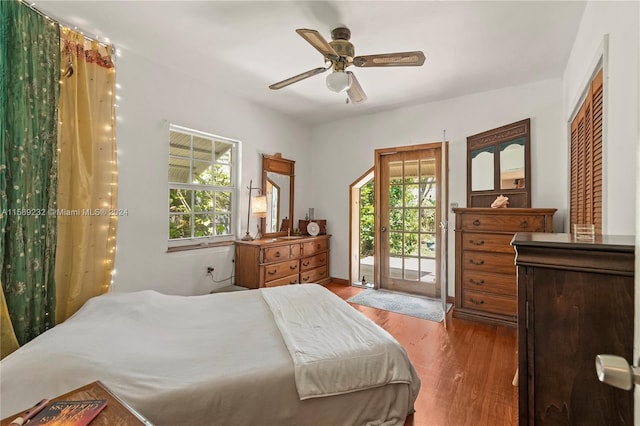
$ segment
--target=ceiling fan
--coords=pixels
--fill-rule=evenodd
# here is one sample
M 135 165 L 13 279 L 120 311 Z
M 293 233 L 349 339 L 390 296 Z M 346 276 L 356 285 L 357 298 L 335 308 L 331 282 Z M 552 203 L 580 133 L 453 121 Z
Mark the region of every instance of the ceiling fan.
M 310 29 L 297 29 L 296 32 L 321 53 L 324 57 L 327 66 L 313 69 L 273 84 L 268 88 L 276 90 L 310 77 L 323 73 L 331 68 L 333 72 L 327 76 L 326 82 L 329 89 L 335 92 L 341 92 L 345 90 L 352 103 L 357 104 L 365 101 L 367 97 L 355 76 L 352 72 L 346 70 L 348 66 L 366 67 L 417 66 L 423 65 L 425 57 L 422 51 L 416 51 L 370 55 L 356 56 L 353 44 L 349 41 L 351 34 L 350 29 L 343 27 L 338 27 L 331 31 L 332 42 L 328 42 L 318 31 Z

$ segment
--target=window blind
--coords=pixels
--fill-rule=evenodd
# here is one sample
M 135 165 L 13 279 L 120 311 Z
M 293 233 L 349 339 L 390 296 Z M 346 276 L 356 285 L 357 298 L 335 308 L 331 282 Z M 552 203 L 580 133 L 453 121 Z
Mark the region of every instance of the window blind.
M 602 163 L 603 159 L 602 148 L 603 100 L 603 73 L 601 69 L 591 82 L 585 99 L 571 125 L 570 172 L 570 230 L 575 223 L 584 224 L 594 224 L 596 234 L 602 234 Z

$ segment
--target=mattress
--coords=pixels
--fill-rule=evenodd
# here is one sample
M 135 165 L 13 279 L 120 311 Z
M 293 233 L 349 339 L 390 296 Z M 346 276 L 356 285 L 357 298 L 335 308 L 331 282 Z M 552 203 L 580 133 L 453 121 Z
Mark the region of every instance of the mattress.
M 350 425 L 401 425 L 411 410 L 421 384 L 402 347 L 383 330 L 324 287 L 314 284 L 278 288 L 195 296 L 164 295 L 151 290 L 129 293 L 110 293 L 91 299 L 71 318 L 39 336 L 0 362 L 0 417 L 4 418 L 29 407 L 42 398 L 51 398 L 99 379 L 115 393 L 156 425 Z M 353 341 L 368 345 L 384 365 L 344 361 L 352 357 L 368 357 Z M 293 335 L 317 343 L 318 339 L 305 337 L 304 329 L 312 337 L 319 326 L 325 330 L 316 336 L 335 340 L 327 345 L 321 344 L 305 348 Z M 335 380 L 322 371 L 342 377 L 340 391 L 323 388 Z M 324 392 L 306 394 L 300 383 L 308 380 Z M 339 322 L 324 321 L 319 311 L 335 312 Z M 305 374 L 301 364 L 327 364 Z M 311 299 L 315 301 L 315 314 L 306 312 Z M 361 384 L 351 385 L 350 377 Z M 381 375 L 379 370 L 392 371 Z

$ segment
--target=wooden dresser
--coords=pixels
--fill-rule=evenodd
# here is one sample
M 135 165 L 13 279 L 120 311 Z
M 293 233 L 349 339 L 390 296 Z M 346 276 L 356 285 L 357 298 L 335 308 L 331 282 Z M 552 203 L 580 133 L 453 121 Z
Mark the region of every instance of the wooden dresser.
M 315 283 L 324 284 L 330 282 L 329 267 L 329 243 L 330 235 L 320 235 L 313 237 L 302 237 L 298 238 L 286 237 L 249 241 L 235 241 L 235 284 L 241 286 L 254 289 L 262 287 L 271 287 L 290 284 L 303 283 Z
M 454 317 L 468 319 L 479 320 L 515 326 L 517 318 L 517 291 L 516 270 L 514 262 L 514 250 L 510 243 L 516 232 L 552 232 L 555 209 L 521 208 L 455 208 L 456 219 L 455 232 L 455 304 L 453 313 Z
M 517 233 L 514 239 L 518 280 L 518 353 L 519 425 L 634 425 L 633 392 L 622 390 L 599 382 L 595 368 L 595 357 L 599 354 L 610 354 L 624 357 L 630 364 L 635 364 L 633 357 L 634 303 L 634 236 L 595 236 L 594 241 L 576 242 L 570 234 Z

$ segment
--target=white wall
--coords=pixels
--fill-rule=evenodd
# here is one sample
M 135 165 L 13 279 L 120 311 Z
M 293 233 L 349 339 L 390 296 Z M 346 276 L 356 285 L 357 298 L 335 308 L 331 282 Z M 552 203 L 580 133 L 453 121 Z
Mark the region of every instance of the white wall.
M 310 198 L 304 190 L 310 183 L 310 129 L 288 118 L 231 96 L 203 82 L 196 81 L 161 64 L 155 63 L 124 49 L 117 62 L 117 82 L 120 86 L 117 114 L 117 134 L 119 170 L 119 208 L 128 209 L 128 216 L 119 218 L 114 283 L 114 291 L 129 291 L 151 289 L 170 294 L 204 294 L 215 288 L 230 284 L 230 281 L 214 284 L 206 274 L 206 266 L 213 266 L 215 280 L 221 280 L 231 276 L 233 271 L 233 246 L 167 253 L 168 223 L 167 211 L 168 207 L 168 122 L 242 141 L 240 209 L 240 227 L 238 237 L 246 232 L 249 178 L 259 187 L 261 180 L 261 154 L 281 152 L 284 157 L 296 160 L 296 206 L 307 206 Z M 250 232 L 256 234 L 256 218 L 252 218 Z M 297 217 L 303 216 L 302 210 L 298 210 Z M 215 80 L 215 71 L 210 77 Z
M 450 144 L 449 202 L 458 202 L 460 207 L 466 206 L 466 137 L 487 130 L 527 118 L 531 118 L 532 196 L 532 207 L 558 208 L 554 222 L 555 231 L 561 231 L 566 209 L 566 187 L 557 184 L 565 179 L 566 154 L 563 143 L 562 110 L 562 82 L 558 79 L 509 88 L 395 110 L 318 126 L 312 128 L 313 194 L 317 217 L 329 220 L 327 226 L 331 235 L 331 276 L 348 280 L 349 228 L 349 185 L 374 165 L 374 149 L 435 142 L 443 140 L 443 129 Z M 449 295 L 454 295 L 454 242 L 453 231 L 449 232 Z M 449 223 L 453 225 L 455 217 L 450 212 Z
M 607 125 L 604 130 L 605 178 L 603 192 L 603 232 L 610 234 L 636 234 L 636 254 L 640 248 L 640 217 L 636 213 L 640 207 L 640 83 L 640 6 L 638 2 L 589 2 L 587 6 L 564 74 L 563 91 L 563 122 L 568 123 L 592 72 L 595 60 L 606 50 L 604 66 L 604 89 Z M 636 273 L 635 284 L 634 359 L 627 361 L 636 366 L 640 364 L 640 276 Z M 635 424 L 640 424 L 640 393 L 636 389 L 634 400 Z M 636 271 L 640 266 L 640 257 L 636 256 Z
M 634 155 L 638 138 L 638 87 L 639 83 L 640 29 L 639 25 L 640 7 L 638 2 L 588 2 L 563 78 L 563 128 L 568 134 L 568 124 L 594 69 L 597 60 L 603 50 L 604 38 L 608 34 L 608 53 L 604 65 L 605 125 L 603 137 L 604 160 L 603 205 L 603 233 L 633 235 L 635 231 L 635 179 L 636 159 Z M 564 149 L 568 150 L 568 136 L 564 136 L 565 145 Z

